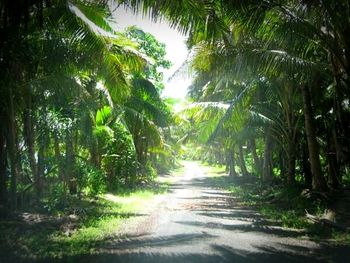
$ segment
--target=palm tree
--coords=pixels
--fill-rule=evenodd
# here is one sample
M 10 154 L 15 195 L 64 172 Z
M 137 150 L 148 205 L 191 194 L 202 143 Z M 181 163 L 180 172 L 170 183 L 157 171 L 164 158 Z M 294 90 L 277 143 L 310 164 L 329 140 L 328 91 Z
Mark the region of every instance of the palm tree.
M 257 38 L 260 43 L 252 47 L 248 40 L 242 47 L 254 53 L 264 54 L 265 59 L 258 61 L 262 62 L 272 70 L 278 69 L 276 61 L 280 59 L 295 65 L 298 60 L 300 65 L 307 61 L 316 66 L 322 68 L 320 72 L 330 71 L 335 83 L 332 87 L 334 101 L 333 108 L 338 125 L 336 140 L 338 160 L 342 159 L 348 165 L 342 154 L 343 149 L 339 148 L 339 141 L 349 144 L 348 140 L 343 136 L 347 131 L 346 108 L 342 103 L 349 98 L 349 50 L 350 43 L 347 36 L 350 31 L 350 23 L 347 19 L 350 7 L 346 0 L 335 2 L 324 0 L 308 2 L 302 1 L 229 1 L 212 2 L 202 1 L 150 1 L 146 0 L 141 2 L 129 0 L 121 2 L 130 4 L 134 9 L 149 13 L 156 18 L 162 15 L 169 19 L 172 25 L 182 31 L 190 34 L 189 45 L 193 46 L 202 41 L 214 43 L 219 40 L 226 44 L 236 44 L 236 35 Z M 319 166 L 319 158 L 310 158 L 313 167 Z M 313 119 L 313 115 L 304 119 L 309 123 L 304 126 L 313 125 L 308 121 Z M 308 82 L 299 75 L 297 79 L 304 79 L 300 85 L 304 86 Z M 314 151 L 311 156 L 318 156 Z M 220 46 L 219 50 L 228 48 Z M 334 81 L 328 78 L 328 83 Z M 314 169 L 313 173 L 319 173 Z M 306 114 L 310 113 L 306 109 Z M 309 144 L 313 144 L 310 140 Z
M 19 143 L 21 127 L 17 120 L 17 116 L 23 116 L 25 146 L 28 151 L 31 169 L 31 173 L 34 178 L 33 184 L 37 190 L 37 196 L 40 197 L 45 149 L 41 146 L 46 142 L 39 143 L 35 138 L 42 137 L 42 130 L 35 116 L 41 111 L 45 113 L 51 106 L 56 107 L 61 100 L 56 98 L 65 90 L 70 90 L 72 94 L 65 94 L 66 98 L 70 98 L 74 91 L 85 89 L 79 84 L 83 76 L 91 76 L 103 83 L 114 102 L 118 102 L 128 94 L 128 72 L 141 70 L 145 62 L 139 55 L 131 41 L 122 36 L 112 38 L 95 34 L 100 29 L 114 33 L 105 19 L 108 10 L 105 1 L 90 3 L 79 1 L 54 1 L 49 4 L 45 1 L 34 1 L 17 13 L 12 11 L 23 2 L 15 2 L 13 6 L 7 2 L 2 5 L 1 14 L 1 31 L 5 33 L 1 41 L 1 67 L 7 70 L 1 72 L 2 103 L 6 106 L 1 110 L 1 119 L 4 126 L 1 135 L 2 149 L 7 146 L 2 161 L 4 165 L 7 153 L 10 160 L 8 165 L 11 169 L 11 202 L 16 208 L 17 194 L 17 181 L 22 179 L 24 175 L 21 169 L 21 159 L 22 152 L 19 148 Z M 66 162 L 72 162 L 73 134 L 66 132 Z M 6 164 L 1 172 L 2 179 L 2 189 L 6 189 L 7 179 Z M 56 135 L 56 151 L 59 160 L 59 143 Z M 46 103 L 53 98 L 57 99 L 50 106 Z M 38 160 L 34 157 L 37 149 L 39 150 Z M 65 113 L 67 117 L 72 117 L 72 113 Z M 34 14 L 38 14 L 38 21 Z
M 160 129 L 165 128 L 168 124 L 170 119 L 169 118 L 170 114 L 165 104 L 161 100 L 158 92 L 155 86 L 148 80 L 141 78 L 135 78 L 133 81 L 132 90 L 132 94 L 125 104 L 124 108 L 125 112 L 125 120 L 130 131 L 133 137 L 138 161 L 140 164 L 142 170 L 146 165 L 150 149 L 157 147 L 164 148 L 164 139 Z
M 347 131 L 346 110 L 341 104 L 349 97 L 349 84 L 347 76 L 349 75 L 349 41 L 347 37 L 350 27 L 347 19 L 350 7 L 346 0 L 337 2 L 326 0 L 308 2 L 304 1 L 246 1 L 226 1 L 214 2 L 192 1 L 150 1 L 146 0 L 141 3 L 137 1 L 122 1 L 129 3 L 137 10 L 141 10 L 146 13 L 150 8 L 153 18 L 162 15 L 168 18 L 173 26 L 184 32 L 188 32 L 190 36 L 189 45 L 194 46 L 203 41 L 216 44 L 217 49 L 229 52 L 232 46 L 237 47 L 236 42 L 243 37 L 247 40 L 241 47 L 255 56 L 255 68 L 264 68 L 265 72 L 281 71 L 281 64 L 285 70 L 291 67 L 299 66 L 298 72 L 288 70 L 286 74 L 290 76 L 298 76 L 294 81 L 303 87 L 311 83 L 314 85 L 318 82 L 309 78 L 311 74 L 302 74 L 318 68 L 317 72 L 331 72 L 336 84 L 330 87 L 333 91 L 334 102 L 333 109 L 340 129 L 337 129 L 335 138 L 342 141 L 348 146 L 348 141 L 343 135 Z M 315 179 L 323 177 L 320 173 L 319 162 L 317 147 L 310 147 L 309 153 Z M 309 145 L 314 145 L 316 141 L 316 135 L 307 128 Z M 313 116 L 306 116 L 305 121 L 305 127 L 312 127 Z M 338 159 L 343 159 L 339 142 L 335 142 Z M 304 101 L 304 106 L 312 104 L 312 96 L 301 96 L 310 101 Z M 251 64 L 252 59 L 247 59 L 235 64 L 240 67 L 246 63 Z M 315 190 L 325 190 L 320 184 L 314 184 Z M 306 106 L 303 111 L 305 115 L 312 113 Z M 333 82 L 328 77 L 328 82 Z M 329 85 L 323 85 L 324 89 Z M 290 169 L 290 174 L 294 173 Z

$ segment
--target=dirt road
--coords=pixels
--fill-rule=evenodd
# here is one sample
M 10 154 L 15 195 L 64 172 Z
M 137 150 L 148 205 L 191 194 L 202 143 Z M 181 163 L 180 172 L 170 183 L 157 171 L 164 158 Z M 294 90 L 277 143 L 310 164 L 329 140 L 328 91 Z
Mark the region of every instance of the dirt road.
M 308 240 L 303 232 L 270 225 L 255 211 L 240 206 L 235 198 L 225 191 L 213 187 L 212 178 L 204 168 L 193 162 L 186 162 L 183 176 L 177 178 L 171 185 L 170 192 L 155 204 L 150 204 L 151 210 L 150 214 L 131 223 L 123 229 L 123 237 L 107 241 L 97 255 L 87 255 L 78 259 L 84 262 L 218 262 L 350 262 L 350 251 L 343 247 L 331 247 L 325 244 L 319 244 Z

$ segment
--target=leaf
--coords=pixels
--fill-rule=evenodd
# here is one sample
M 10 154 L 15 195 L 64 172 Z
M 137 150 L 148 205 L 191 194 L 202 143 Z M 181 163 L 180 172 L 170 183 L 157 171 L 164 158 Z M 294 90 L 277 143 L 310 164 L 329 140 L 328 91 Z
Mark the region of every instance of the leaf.
M 109 138 L 113 138 L 114 137 L 114 133 L 113 129 L 112 129 L 109 127 L 105 125 L 99 125 L 94 128 L 94 134 L 98 136 L 102 136 L 106 133 Z
M 96 126 L 101 126 L 106 125 L 109 119 L 112 115 L 112 108 L 109 106 L 104 106 L 103 108 L 97 111 L 95 120 Z
M 104 6 L 99 6 L 95 4 L 92 2 L 85 2 L 75 1 L 74 4 L 72 2 L 70 7 L 77 15 L 78 16 L 84 20 L 100 33 L 102 32 L 97 28 L 103 29 L 106 33 L 109 33 L 114 34 L 115 30 L 111 27 L 109 23 L 105 18 L 107 16 L 106 7 Z M 81 13 L 78 12 L 80 11 Z

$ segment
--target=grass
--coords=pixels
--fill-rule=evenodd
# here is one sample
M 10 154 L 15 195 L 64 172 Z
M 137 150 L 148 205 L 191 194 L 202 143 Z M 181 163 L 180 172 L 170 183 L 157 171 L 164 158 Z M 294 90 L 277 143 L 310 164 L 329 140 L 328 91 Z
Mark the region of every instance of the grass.
M 52 241 L 62 244 L 68 244 L 70 249 L 69 255 L 89 253 L 93 252 L 97 244 L 103 242 L 103 241 L 116 235 L 118 229 L 127 219 L 139 216 L 146 212 L 147 205 L 157 195 L 149 190 L 140 190 L 127 195 L 104 194 L 99 197 L 98 205 L 102 207 L 103 213 L 95 213 L 87 217 L 82 224 L 81 228 L 80 228 L 70 236 L 65 235 L 59 232 L 52 236 Z M 49 251 L 54 256 L 60 255 L 60 251 Z M 67 250 L 62 253 L 67 254 Z
M 0 259 L 7 259 L 6 262 L 16 262 L 18 258 L 23 260 L 34 259 L 49 259 L 93 253 L 108 240 L 116 236 L 121 225 L 129 220 L 133 220 L 149 212 L 149 204 L 160 195 L 166 192 L 167 188 L 167 184 L 158 184 L 151 187 L 129 191 L 117 194 L 110 193 L 101 195 L 95 200 L 81 199 L 83 200 L 75 200 L 74 205 L 69 210 L 65 210 L 66 215 L 71 214 L 72 217 L 77 219 L 58 225 L 54 223 L 34 223 L 14 221 L 8 221 L 0 222 Z M 76 216 L 72 216 L 75 212 Z
M 254 206 L 259 211 L 262 216 L 275 222 L 285 227 L 301 229 L 308 228 L 312 225 L 307 220 L 305 214 L 305 209 L 314 214 L 318 214 L 323 210 L 324 205 L 315 201 L 309 200 L 301 195 L 301 190 L 298 186 L 292 187 L 285 187 L 278 185 L 272 187 L 266 184 L 252 183 L 242 183 L 233 187 L 229 187 L 229 191 L 233 194 L 241 198 L 244 205 Z
M 350 233 L 340 231 L 327 227 L 309 222 L 306 217 L 306 210 L 310 213 L 318 216 L 322 215 L 327 206 L 326 202 L 315 199 L 308 198 L 302 195 L 302 188 L 298 186 L 288 187 L 280 185 L 272 186 L 266 184 L 252 183 L 242 183 L 235 181 L 236 186 L 231 186 L 227 188 L 232 194 L 241 198 L 243 205 L 251 206 L 258 210 L 263 217 L 272 221 L 276 224 L 285 227 L 299 229 L 304 229 L 307 231 L 310 238 L 316 241 L 327 239 L 335 242 L 339 244 L 350 244 Z
M 305 210 L 314 215 L 322 215 L 327 206 L 326 202 L 309 198 L 302 194 L 303 188 L 297 185 L 288 187 L 282 184 L 264 184 L 260 182 L 255 178 L 242 179 L 242 177 L 234 178 L 223 175 L 224 167 L 213 167 L 205 166 L 211 176 L 211 186 L 227 190 L 233 195 L 239 198 L 241 206 L 249 206 L 255 209 L 266 219 L 272 224 L 285 227 L 299 229 L 304 229 L 308 232 L 311 239 L 316 240 L 328 239 L 340 244 L 350 244 L 350 233 L 346 233 L 329 228 L 321 225 L 316 225 L 311 223 L 307 220 Z

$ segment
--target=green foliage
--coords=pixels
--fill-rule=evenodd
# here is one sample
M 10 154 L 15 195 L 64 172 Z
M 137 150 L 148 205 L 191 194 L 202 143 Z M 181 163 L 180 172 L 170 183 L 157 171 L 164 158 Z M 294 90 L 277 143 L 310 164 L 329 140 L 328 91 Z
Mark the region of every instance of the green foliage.
M 96 126 L 100 126 L 104 125 L 108 123 L 110 118 L 112 117 L 112 108 L 108 106 L 104 106 L 103 108 L 97 111 L 95 120 L 96 124 Z
M 278 185 L 275 187 L 265 184 L 240 182 L 236 181 L 234 186 L 229 187 L 230 192 L 236 196 L 240 197 L 245 204 L 256 207 L 263 217 L 273 220 L 275 224 L 280 224 L 281 226 L 300 229 L 311 229 L 312 225 L 306 219 L 305 209 L 314 214 L 319 214 L 325 208 L 325 204 L 318 201 L 313 201 L 301 195 L 302 187 L 282 187 Z
M 259 209 L 259 210 L 262 215 L 266 218 L 273 220 L 277 222 L 281 222 L 281 225 L 284 227 L 300 229 L 304 229 L 311 226 L 310 224 L 304 216 L 293 210 L 288 210 L 286 211 L 282 210 L 278 210 L 274 207 L 266 206 Z
M 121 184 L 132 183 L 136 181 L 136 172 L 137 164 L 135 148 L 133 138 L 125 124 L 122 121 L 119 116 L 115 118 L 111 108 L 106 106 L 96 112 L 96 124 L 95 133 L 99 139 L 99 146 L 102 152 L 101 166 L 106 176 L 107 184 L 108 188 L 111 189 Z
M 149 58 L 148 64 L 144 73 L 143 77 L 152 81 L 159 92 L 164 88 L 163 79 L 163 73 L 159 70 L 170 68 L 171 62 L 165 58 L 166 55 L 165 44 L 159 42 L 154 36 L 149 33 L 145 32 L 141 29 L 134 26 L 131 26 L 124 32 L 125 36 L 138 43 L 138 49 Z
M 87 254 L 97 251 L 102 243 L 108 238 L 113 238 L 120 226 L 128 223 L 128 220 L 147 212 L 147 209 L 154 209 L 147 205 L 155 198 L 166 191 L 166 184 L 158 185 L 154 185 L 142 190 L 138 189 L 133 191 L 128 190 L 121 194 L 116 195 L 112 194 L 99 195 L 95 200 L 71 198 L 66 201 L 71 203 L 67 206 L 56 206 L 56 213 L 63 216 L 66 216 L 74 214 L 77 219 L 72 221 L 68 218 L 63 219 L 64 224 L 58 224 L 54 221 L 50 222 L 45 222 L 46 226 L 43 228 L 38 224 L 31 225 L 25 224 L 18 225 L 18 222 L 1 222 L 0 227 L 0 255 L 2 259 L 9 255 L 17 260 L 26 260 L 33 259 L 46 261 L 50 261 L 68 256 Z M 36 214 L 37 217 L 44 217 L 44 215 Z M 53 218 L 59 222 L 60 218 Z
M 350 184 L 350 171 L 346 172 L 343 178 L 344 182 L 344 184 L 349 186 Z
M 157 170 L 153 167 L 151 162 L 147 162 L 144 168 L 144 174 L 147 175 L 146 178 L 146 180 L 154 180 L 156 178 L 157 174 Z
M 132 187 L 140 181 L 154 179 L 158 161 L 166 155 L 171 159 L 172 151 L 165 148 L 165 137 L 162 129 L 167 126 L 171 118 L 171 113 L 159 95 L 160 88 L 162 80 L 160 69 L 169 67 L 170 63 L 165 58 L 165 46 L 157 41 L 152 35 L 137 29 L 131 29 L 127 32 L 115 32 L 109 23 L 111 13 L 107 1 L 54 1 L 47 4 L 32 1 L 23 6 L 17 0 L 12 6 L 5 3 L 0 12 L 0 31 L 11 32 L 0 39 L 0 65 L 3 69 L 0 74 L 1 102 L 3 106 L 0 111 L 1 126 L 0 130 L 1 164 L 1 181 L 0 210 L 8 211 L 17 207 L 17 199 L 25 200 L 22 206 L 35 203 L 38 207 L 43 203 L 48 210 L 53 211 L 71 204 L 67 199 L 87 195 L 93 197 L 104 192 L 108 189 L 116 189 L 127 186 Z M 19 10 L 19 18 L 11 10 L 12 16 L 6 13 L 13 7 Z
M 106 178 L 103 172 L 99 169 L 89 164 L 85 163 L 81 163 L 80 171 L 81 175 L 82 178 L 80 183 L 82 190 L 82 192 L 86 195 L 90 197 L 94 197 L 101 194 L 105 193 L 107 185 L 106 184 Z
M 55 187 L 50 196 L 45 200 L 44 199 L 44 204 L 43 206 L 48 212 L 57 213 L 57 211 L 62 211 L 70 205 L 70 200 L 68 200 L 72 197 L 67 197 L 64 189 L 62 185 L 59 185 Z
M 125 126 L 119 123 L 114 126 L 115 132 L 115 137 L 109 140 L 105 146 L 105 153 L 102 157 L 102 169 L 106 172 L 109 188 L 118 187 L 118 185 L 129 184 L 136 182 L 137 178 L 137 167 L 138 165 L 136 157 L 135 147 L 133 143 L 133 139 L 128 131 Z
M 324 191 L 329 186 L 333 188 L 339 187 L 339 183 L 344 183 L 344 176 L 339 176 L 349 170 L 349 162 L 346 157 L 342 162 L 342 151 L 348 152 L 348 121 L 335 116 L 348 115 L 348 107 L 336 106 L 349 99 L 349 94 L 338 96 L 334 94 L 341 90 L 348 90 L 349 83 L 346 79 L 349 74 L 349 69 L 342 66 L 343 74 L 338 74 L 335 65 L 348 65 L 348 58 L 337 61 L 336 57 L 350 49 L 349 43 L 339 43 L 336 39 L 324 33 L 325 27 L 335 35 L 339 34 L 345 37 L 341 24 L 349 24 L 339 14 L 345 15 L 349 7 L 345 0 L 337 5 L 328 0 L 321 3 L 281 2 L 267 2 L 261 5 L 258 1 L 216 1 L 208 3 L 204 9 L 199 2 L 191 1 L 187 4 L 165 1 L 161 3 L 157 2 L 157 8 L 170 19 L 171 23 L 185 32 L 189 32 L 188 44 L 192 49 L 192 55 L 185 64 L 191 72 L 195 72 L 189 94 L 196 104 L 206 104 L 205 107 L 191 107 L 183 121 L 182 141 L 189 141 L 191 137 L 201 144 L 209 144 L 222 150 L 222 154 L 228 156 L 227 163 L 239 161 L 243 169 L 246 159 L 253 169 L 247 169 L 266 182 L 275 176 L 287 184 L 303 181 L 314 189 Z M 257 140 L 264 141 L 258 147 L 242 148 Z M 229 104 L 228 108 L 222 112 L 215 109 L 215 105 Z M 315 116 L 307 116 L 309 103 L 315 110 Z M 143 10 L 153 5 L 154 1 L 143 1 Z M 306 98 L 301 91 L 304 87 L 311 92 L 310 98 Z M 309 171 L 307 160 L 311 162 L 313 171 Z M 343 141 L 347 146 L 341 147 L 338 141 Z M 203 152 L 202 159 L 207 159 L 207 152 Z M 140 3 L 130 1 L 138 8 Z M 331 157 L 330 152 L 336 153 L 336 157 Z M 329 21 L 328 25 L 324 27 L 324 21 Z M 296 162 L 305 164 L 297 167 Z M 308 149 L 306 145 L 316 145 Z
M 220 164 L 222 164 L 221 165 L 225 163 L 225 159 L 223 155 L 221 150 L 214 146 L 210 146 L 206 145 L 201 146 L 194 143 L 189 143 L 185 146 L 183 146 L 183 151 L 184 151 L 181 157 L 186 160 L 191 160 L 202 161 L 211 165 Z
M 133 27 L 122 33 L 115 33 L 108 23 L 109 10 L 107 1 L 2 1 L 0 11 L 0 31 L 4 33 L 0 41 L 0 80 L 1 97 L 0 122 L 0 208 L 6 212 L 15 210 L 19 199 L 31 198 L 29 203 L 44 204 L 47 210 L 71 212 L 80 201 L 82 193 L 94 196 L 108 189 L 116 190 L 154 179 L 156 173 L 175 163 L 176 149 L 180 153 L 186 150 L 180 145 L 185 142 L 199 143 L 185 155 L 215 164 L 225 164 L 233 170 L 238 162 L 242 173 L 247 169 L 247 174 L 236 179 L 250 182 L 231 188 L 250 204 L 260 205 L 262 214 L 281 222 L 284 226 L 305 227 L 304 208 L 317 214 L 325 205 L 300 196 L 301 189 L 310 187 L 324 192 L 329 187 L 336 189 L 349 183 L 349 74 L 349 5 L 346 1 L 267 1 L 206 1 L 204 9 L 202 1 L 173 1 L 167 0 L 119 1 L 151 15 L 162 13 L 173 25 L 189 35 L 188 46 L 193 48 L 193 55 L 186 63 L 196 75 L 189 94 L 196 102 L 174 120 L 168 106 L 158 95 L 163 87 L 160 69 L 169 68 L 171 64 L 165 58 L 165 46 L 148 33 Z M 53 250 L 63 244 L 85 252 L 98 233 L 96 226 L 109 232 L 108 223 L 110 218 L 104 214 L 105 222 L 86 221 L 87 230 L 69 241 L 59 236 Z M 40 237 L 28 238 L 30 244 L 40 247 Z M 216 177 L 215 181 L 218 185 L 224 182 Z M 105 31 L 114 36 L 98 34 Z

